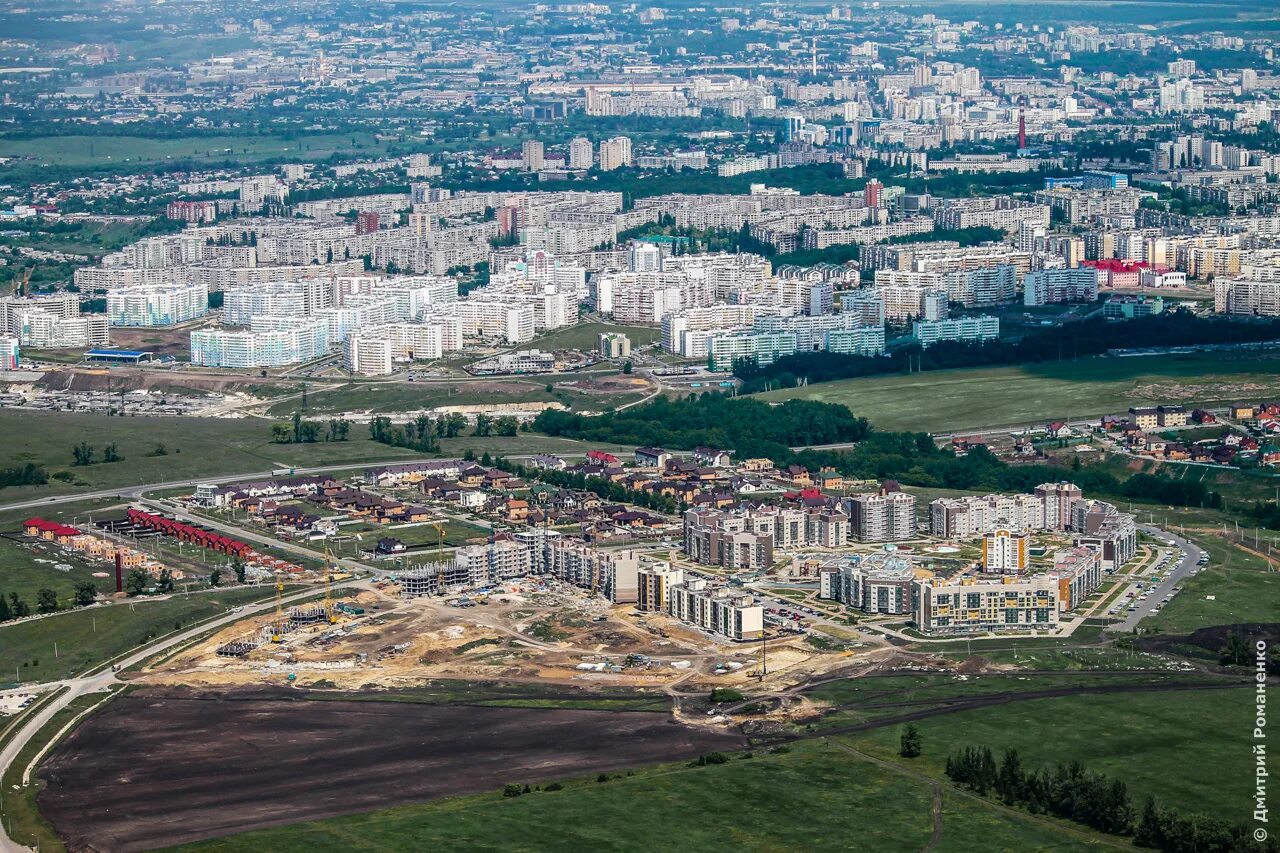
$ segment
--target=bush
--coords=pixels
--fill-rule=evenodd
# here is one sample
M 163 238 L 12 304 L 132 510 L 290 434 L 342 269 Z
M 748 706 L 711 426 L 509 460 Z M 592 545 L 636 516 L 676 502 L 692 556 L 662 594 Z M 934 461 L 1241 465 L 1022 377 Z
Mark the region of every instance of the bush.
M 545 791 L 557 791 L 562 790 L 564 786 L 558 782 L 554 782 L 547 785 L 542 789 Z
M 524 791 L 524 787 L 519 784 L 513 783 L 509 783 L 503 787 L 503 797 L 510 798 L 521 796 Z
M 732 688 L 714 688 L 711 692 L 710 697 L 710 701 L 714 703 L 734 702 L 743 701 L 745 698 L 744 694 L 737 690 Z

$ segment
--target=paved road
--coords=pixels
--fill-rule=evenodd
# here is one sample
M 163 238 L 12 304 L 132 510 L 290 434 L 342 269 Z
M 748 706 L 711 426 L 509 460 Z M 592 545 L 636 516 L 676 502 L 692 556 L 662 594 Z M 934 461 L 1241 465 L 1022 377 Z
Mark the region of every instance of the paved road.
M 1173 544 L 1182 549 L 1185 555 L 1182 559 L 1156 587 L 1149 587 L 1150 593 L 1146 601 L 1136 602 L 1137 608 L 1134 612 L 1126 614 L 1124 619 L 1105 628 L 1103 632 L 1127 632 L 1133 630 L 1143 618 L 1152 615 L 1163 598 L 1171 592 L 1172 588 L 1186 579 L 1192 571 L 1198 568 L 1198 562 L 1204 551 L 1193 543 L 1167 530 L 1148 525 L 1137 526 L 1153 537 L 1172 540 Z
M 67 707 L 71 701 L 86 694 L 104 691 L 118 681 L 116 674 L 109 668 L 104 672 L 64 680 L 53 685 L 69 688 L 65 693 L 48 703 L 24 723 L 9 741 L 0 750 L 0 778 L 4 775 L 26 745 L 55 714 Z M 197 637 L 213 628 L 219 628 L 257 613 L 272 610 L 275 606 L 275 600 L 268 598 L 261 602 L 244 606 L 237 612 L 229 613 L 177 634 L 163 638 L 144 646 L 117 662 L 122 671 L 154 655 Z M 0 853 L 27 853 L 30 848 L 14 842 L 0 824 Z M 283 597 L 283 603 L 289 603 L 315 594 L 316 590 L 310 589 Z M 358 581 L 348 581 L 334 586 L 338 588 L 358 585 Z

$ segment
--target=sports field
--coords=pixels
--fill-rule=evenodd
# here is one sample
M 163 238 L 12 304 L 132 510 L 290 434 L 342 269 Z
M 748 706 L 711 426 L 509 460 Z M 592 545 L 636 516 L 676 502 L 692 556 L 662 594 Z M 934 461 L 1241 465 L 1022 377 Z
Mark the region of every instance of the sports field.
M 843 404 L 881 429 L 947 432 L 1125 412 L 1130 406 L 1175 403 L 1184 405 L 1222 403 L 1280 395 L 1280 356 L 1248 354 L 1200 354 L 1118 358 L 1104 357 L 1012 367 L 962 369 L 836 381 L 760 394 L 766 400 L 806 399 Z

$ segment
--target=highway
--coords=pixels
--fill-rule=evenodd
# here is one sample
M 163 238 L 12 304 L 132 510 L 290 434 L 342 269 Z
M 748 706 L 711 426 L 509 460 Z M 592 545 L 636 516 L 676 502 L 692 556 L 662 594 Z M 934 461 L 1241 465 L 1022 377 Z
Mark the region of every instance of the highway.
M 116 673 L 109 666 L 104 671 L 52 683 L 50 688 L 67 687 L 67 691 L 42 707 L 26 721 L 0 750 L 0 778 L 4 775 L 28 743 L 54 715 L 65 708 L 75 699 L 84 695 L 104 691 L 119 682 Z M 245 606 L 177 634 L 162 638 L 143 646 L 116 662 L 122 672 L 152 656 L 180 645 L 209 631 L 274 608 L 277 604 L 271 597 L 263 601 Z M 4 826 L 0 824 L 0 853 L 27 853 L 31 849 L 10 839 Z M 283 603 L 291 603 L 315 595 L 316 589 L 309 589 L 283 598 Z M 334 586 L 340 588 L 358 585 L 359 581 L 348 581 Z

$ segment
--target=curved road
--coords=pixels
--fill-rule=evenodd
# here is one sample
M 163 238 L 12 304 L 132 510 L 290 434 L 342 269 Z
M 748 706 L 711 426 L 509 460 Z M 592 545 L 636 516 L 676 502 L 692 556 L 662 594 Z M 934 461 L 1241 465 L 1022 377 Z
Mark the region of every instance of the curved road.
M 52 686 L 69 688 L 65 693 L 40 708 L 38 712 L 24 722 L 14 735 L 0 750 L 0 778 L 4 775 L 27 744 L 55 714 L 67 707 L 72 700 L 87 694 L 104 691 L 120 680 L 108 666 L 105 671 L 55 682 Z M 251 615 L 272 609 L 276 606 L 274 599 L 269 598 L 261 602 L 249 605 L 177 634 L 156 641 L 140 648 L 116 662 L 122 671 L 154 655 L 172 648 L 199 636 L 213 629 L 222 627 Z M 0 853 L 28 853 L 30 848 L 10 840 L 4 827 L 0 824 Z M 314 590 L 306 590 L 283 598 L 285 604 L 316 594 Z M 356 585 L 356 580 L 334 585 L 336 589 Z

